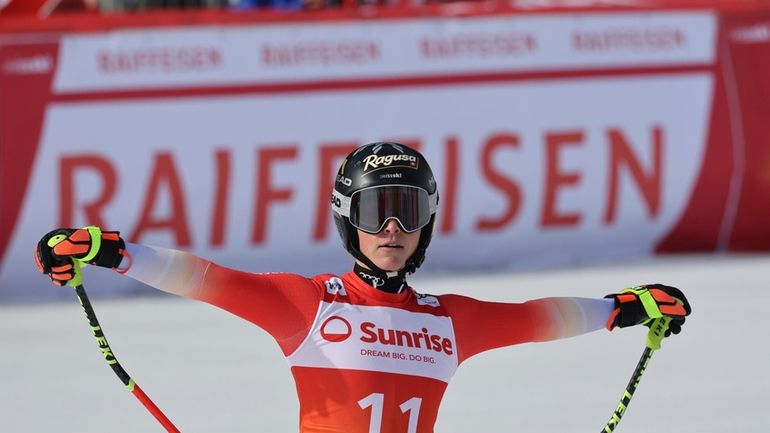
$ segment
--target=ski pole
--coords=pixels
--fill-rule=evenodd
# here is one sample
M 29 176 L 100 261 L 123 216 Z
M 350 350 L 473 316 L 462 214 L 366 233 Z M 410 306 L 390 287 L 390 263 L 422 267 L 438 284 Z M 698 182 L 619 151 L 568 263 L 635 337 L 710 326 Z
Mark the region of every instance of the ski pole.
M 609 420 L 601 431 L 601 433 L 612 433 L 620 421 L 626 410 L 646 368 L 649 363 L 653 353 L 661 347 L 661 343 L 671 318 L 664 316 L 653 320 L 648 333 L 646 341 L 646 346 L 635 369 L 619 403 Z
M 108 343 L 84 288 L 79 270 L 80 264 L 79 260 L 73 260 L 76 278 L 68 284 L 72 285 L 83 309 L 97 343 L 106 361 L 119 378 L 128 389 L 163 426 L 170 433 L 181 433 L 178 429 L 141 389 L 123 368 L 118 361 Z

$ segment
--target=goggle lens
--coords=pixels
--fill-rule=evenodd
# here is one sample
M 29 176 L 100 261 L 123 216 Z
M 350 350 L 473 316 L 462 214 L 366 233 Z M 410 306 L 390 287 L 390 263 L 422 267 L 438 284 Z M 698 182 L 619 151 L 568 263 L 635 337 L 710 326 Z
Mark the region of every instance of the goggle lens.
M 353 226 L 365 232 L 374 234 L 380 232 L 388 220 L 395 218 L 404 231 L 410 233 L 420 229 L 429 223 L 431 215 L 429 197 L 428 192 L 420 188 L 405 186 L 385 186 L 361 190 L 354 193 L 351 198 L 350 215 L 349 219 Z

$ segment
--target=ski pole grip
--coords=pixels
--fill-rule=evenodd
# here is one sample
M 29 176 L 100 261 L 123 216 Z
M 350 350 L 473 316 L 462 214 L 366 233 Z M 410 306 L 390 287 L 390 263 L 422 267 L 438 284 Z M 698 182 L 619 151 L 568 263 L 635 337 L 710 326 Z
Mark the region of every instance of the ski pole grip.
M 77 259 L 72 258 L 72 264 L 73 268 L 72 271 L 74 276 L 71 280 L 67 282 L 67 285 L 76 288 L 82 285 L 83 279 L 81 268 L 83 263 Z
M 652 350 L 656 350 L 660 349 L 662 340 L 665 338 L 665 333 L 669 326 L 671 319 L 669 316 L 663 316 L 653 320 L 647 335 L 646 342 L 646 346 Z

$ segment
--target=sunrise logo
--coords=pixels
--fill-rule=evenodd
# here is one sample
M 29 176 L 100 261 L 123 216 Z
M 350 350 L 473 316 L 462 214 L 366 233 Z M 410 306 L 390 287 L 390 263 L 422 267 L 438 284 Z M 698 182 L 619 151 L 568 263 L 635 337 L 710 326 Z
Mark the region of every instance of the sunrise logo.
M 347 340 L 352 335 L 352 328 L 349 322 L 345 319 L 339 316 L 332 316 L 325 320 L 320 329 L 321 336 L 324 340 L 335 343 Z

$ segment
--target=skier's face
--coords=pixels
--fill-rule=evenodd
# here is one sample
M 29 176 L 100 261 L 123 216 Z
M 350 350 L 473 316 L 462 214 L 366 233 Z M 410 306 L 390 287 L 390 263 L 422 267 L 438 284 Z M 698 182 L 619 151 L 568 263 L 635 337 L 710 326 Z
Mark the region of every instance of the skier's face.
M 403 268 L 406 262 L 416 250 L 419 242 L 421 230 L 410 233 L 403 232 L 395 219 L 390 219 L 386 223 L 383 229 L 377 234 L 372 234 L 357 230 L 359 239 L 359 250 L 378 267 L 383 270 L 388 271 L 397 271 Z

